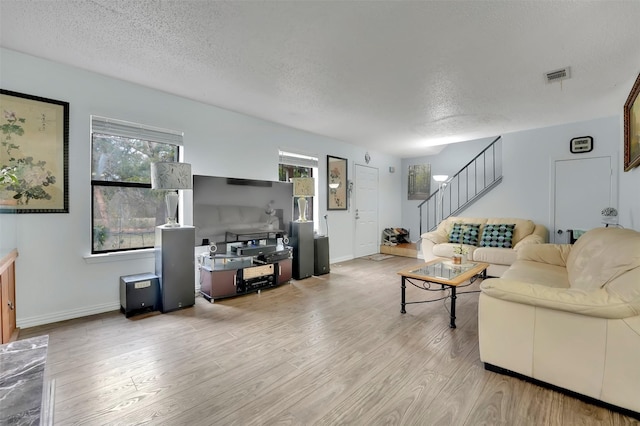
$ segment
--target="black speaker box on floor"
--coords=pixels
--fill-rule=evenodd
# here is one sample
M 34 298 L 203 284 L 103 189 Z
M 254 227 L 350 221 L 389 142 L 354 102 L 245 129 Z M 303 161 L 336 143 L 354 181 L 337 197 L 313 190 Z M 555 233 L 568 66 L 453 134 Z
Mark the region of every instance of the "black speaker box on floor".
M 314 239 L 314 275 L 322 275 L 330 272 L 329 257 L 329 242 L 328 237 L 324 236 L 316 236 Z
M 124 276 L 120 276 L 120 297 L 121 311 L 127 318 L 138 313 L 159 310 L 160 294 L 159 278 L 154 274 L 146 273 Z

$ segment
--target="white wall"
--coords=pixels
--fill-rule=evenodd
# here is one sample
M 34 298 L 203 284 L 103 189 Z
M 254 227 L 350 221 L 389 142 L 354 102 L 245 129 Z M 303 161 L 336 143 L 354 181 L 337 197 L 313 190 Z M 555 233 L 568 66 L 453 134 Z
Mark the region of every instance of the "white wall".
M 12 214 L 15 210 L 10 206 L 4 206 L 0 205 L 0 258 L 4 257 L 17 247 L 17 243 L 16 214 Z
M 21 214 L 16 220 L 19 255 L 17 262 L 17 326 L 27 327 L 107 311 L 119 309 L 119 276 L 154 271 L 154 259 L 150 253 L 133 256 L 109 256 L 107 261 L 90 257 L 91 232 L 90 151 L 90 115 L 100 115 L 184 132 L 185 161 L 191 163 L 194 174 L 277 180 L 278 148 L 297 150 L 319 156 L 320 161 L 319 176 L 325 181 L 327 154 L 349 159 L 349 180 L 353 177 L 353 164 L 363 162 L 366 149 L 336 140 L 287 127 L 67 66 L 0 48 L 0 71 L 3 89 L 70 102 L 69 173 L 70 214 Z M 379 223 L 400 223 L 399 173 L 388 173 L 389 166 L 400 168 L 400 159 L 371 151 L 371 166 L 379 168 Z M 331 262 L 347 260 L 354 257 L 354 210 L 329 212 Z M 185 190 L 184 224 L 192 224 L 191 193 Z M 320 218 L 326 214 L 326 185 L 321 184 L 316 199 L 320 206 Z
M 580 122 L 505 134 L 503 138 L 503 182 L 461 214 L 468 216 L 496 216 L 529 218 L 548 227 L 552 226 L 551 197 L 552 190 L 551 169 L 554 161 L 562 159 L 610 156 L 614 159 L 614 173 L 616 186 L 618 190 L 616 207 L 618 207 L 620 224 L 626 228 L 640 230 L 640 167 L 624 174 L 622 164 L 622 121 L 619 115 Z M 591 136 L 595 139 L 593 152 L 582 154 L 570 154 L 568 141 L 577 136 Z M 403 219 L 409 224 L 413 213 L 417 222 L 414 203 L 406 200 L 406 194 L 403 199 Z M 455 145 L 468 146 L 468 161 L 479 151 L 477 141 L 472 141 Z M 437 156 L 425 158 L 425 162 L 438 165 L 442 157 L 449 156 L 446 149 Z M 434 172 L 452 174 L 458 170 L 442 169 L 436 168 Z M 403 168 L 407 168 L 413 160 L 403 160 Z M 443 159 L 442 163 L 449 164 L 448 159 Z

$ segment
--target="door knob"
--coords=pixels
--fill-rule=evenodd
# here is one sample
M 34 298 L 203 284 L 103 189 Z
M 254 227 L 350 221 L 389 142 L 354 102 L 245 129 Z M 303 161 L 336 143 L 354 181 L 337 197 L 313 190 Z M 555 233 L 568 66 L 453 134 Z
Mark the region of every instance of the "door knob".
M 560 228 L 557 232 L 558 235 L 562 235 L 563 234 L 563 230 L 561 229 Z

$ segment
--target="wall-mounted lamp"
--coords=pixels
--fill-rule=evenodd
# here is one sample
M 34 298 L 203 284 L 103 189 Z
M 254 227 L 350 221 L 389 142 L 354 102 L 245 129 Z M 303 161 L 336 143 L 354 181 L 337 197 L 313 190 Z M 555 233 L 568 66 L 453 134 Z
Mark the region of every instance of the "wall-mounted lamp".
M 171 227 L 176 227 L 180 226 L 176 220 L 176 214 L 178 202 L 178 190 L 185 189 L 192 189 L 191 169 L 191 165 L 187 163 L 175 162 L 157 162 L 151 164 L 151 181 L 152 189 L 163 190 L 167 191 L 165 197 L 167 212 L 167 222 L 164 226 Z

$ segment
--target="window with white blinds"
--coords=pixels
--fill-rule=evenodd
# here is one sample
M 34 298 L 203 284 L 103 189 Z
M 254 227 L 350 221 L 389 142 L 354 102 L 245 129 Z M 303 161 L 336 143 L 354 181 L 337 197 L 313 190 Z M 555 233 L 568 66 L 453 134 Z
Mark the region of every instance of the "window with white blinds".
M 183 137 L 181 132 L 96 116 L 91 116 L 91 177 L 92 199 L 92 254 L 148 248 L 153 248 L 155 244 L 155 227 L 166 222 L 165 192 L 151 190 L 150 166 L 152 162 L 165 161 L 179 161 Z

